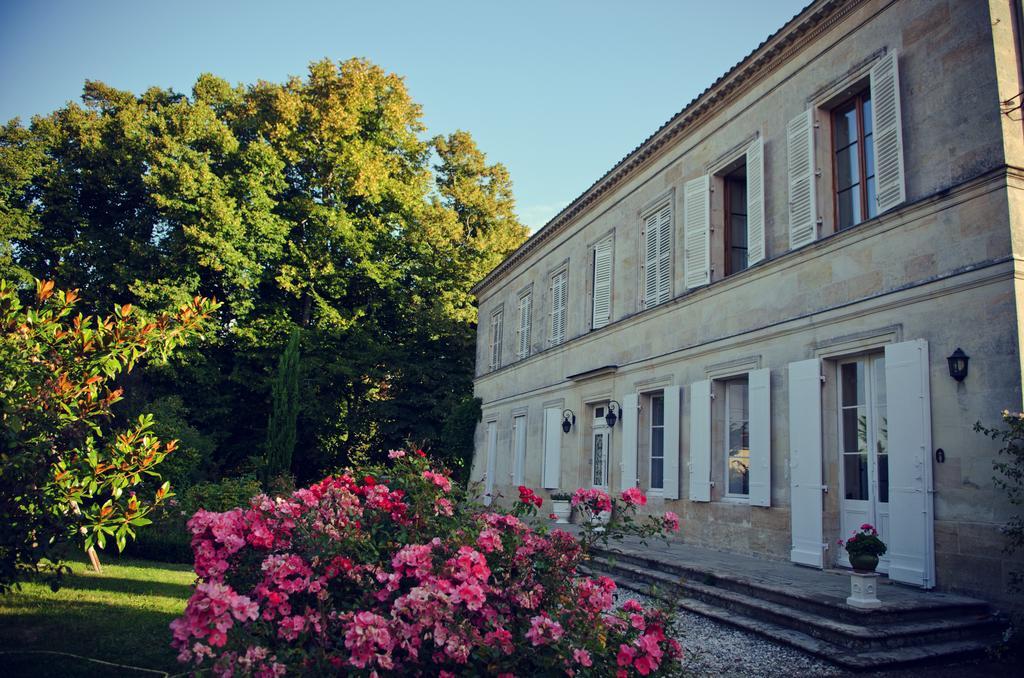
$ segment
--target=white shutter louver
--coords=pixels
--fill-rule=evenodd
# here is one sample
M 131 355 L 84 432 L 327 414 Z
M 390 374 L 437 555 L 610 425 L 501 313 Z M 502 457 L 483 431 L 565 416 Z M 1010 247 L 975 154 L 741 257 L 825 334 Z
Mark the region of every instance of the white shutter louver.
M 897 51 L 891 49 L 870 71 L 870 88 L 873 107 L 873 138 L 875 169 L 877 211 L 880 214 L 906 201 L 899 84 Z
M 670 204 L 666 204 L 658 213 L 658 289 L 657 300 L 658 304 L 666 302 L 671 298 L 672 266 L 672 213 Z
M 684 278 L 686 288 L 690 289 L 707 284 L 710 280 L 710 177 L 705 175 L 684 184 L 684 246 L 685 256 L 684 260 L 685 270 Z
M 768 507 L 771 503 L 771 438 L 770 391 L 770 369 L 766 368 L 748 372 L 749 414 L 749 500 L 750 505 Z
M 621 476 L 620 484 L 623 490 L 639 485 L 637 468 L 638 462 L 637 452 L 638 430 L 638 394 L 632 393 L 624 396 L 621 413 L 622 443 Z
M 607 325 L 610 320 L 613 270 L 613 241 L 610 237 L 597 244 L 594 250 L 592 328 L 596 329 Z
M 531 346 L 532 302 L 532 294 L 529 293 L 522 296 L 519 301 L 519 317 L 518 342 L 518 358 L 523 359 L 529 357 Z
M 813 109 L 809 109 L 789 122 L 787 126 L 790 249 L 795 249 L 813 242 L 817 235 L 817 221 L 815 187 L 816 180 L 814 154 L 814 138 Z
M 503 311 L 498 311 L 491 315 L 491 327 L 490 368 L 493 370 L 498 369 L 501 365 L 502 322 Z
M 765 220 L 764 197 L 764 146 L 762 138 L 757 138 L 746 150 L 747 201 L 747 247 L 748 267 L 765 258 Z
M 551 333 L 550 341 L 553 346 L 562 343 L 565 339 L 567 316 L 567 271 L 563 270 L 553 276 L 551 289 L 552 295 Z
M 494 477 L 496 473 L 497 429 L 497 423 L 493 421 L 487 423 L 486 428 L 486 435 L 487 455 L 485 477 L 485 493 L 483 499 L 484 505 L 490 505 L 493 499 Z
M 885 346 L 886 412 L 890 498 L 889 573 L 890 579 L 927 588 L 935 586 L 931 445 L 930 392 L 927 341 L 916 340 Z
M 644 292 L 643 299 L 645 307 L 652 307 L 657 304 L 658 292 L 658 242 L 659 234 L 657 213 L 653 213 L 645 219 L 644 228 L 644 241 L 645 245 L 644 262 Z
M 542 484 L 545 489 L 555 489 L 559 488 L 560 477 L 561 437 L 563 433 L 561 427 L 561 410 L 557 408 L 545 408 L 544 413 L 544 443 L 543 476 Z
M 791 529 L 792 539 L 791 560 L 795 563 L 823 568 L 823 514 L 821 388 L 820 360 L 816 358 L 789 364 L 789 425 L 790 447 L 789 455 L 791 496 Z
M 692 384 L 690 388 L 690 429 L 689 470 L 689 497 L 691 501 L 708 502 L 711 498 L 710 468 L 711 464 L 711 380 L 704 380 Z
M 680 400 L 681 390 L 679 386 L 674 385 L 666 388 L 664 392 L 664 440 L 663 495 L 665 499 L 679 499 L 680 425 Z

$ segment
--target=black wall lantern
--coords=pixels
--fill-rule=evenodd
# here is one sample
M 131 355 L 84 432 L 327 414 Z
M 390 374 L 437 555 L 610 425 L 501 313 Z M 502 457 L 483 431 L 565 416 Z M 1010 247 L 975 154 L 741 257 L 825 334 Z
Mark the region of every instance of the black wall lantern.
M 562 425 L 562 429 L 565 434 L 568 434 L 576 421 L 576 416 L 571 410 L 567 409 L 562 412 L 563 420 Z
M 616 401 L 609 401 L 608 411 L 605 417 L 606 424 L 610 428 L 614 427 L 619 418 L 617 412 L 621 412 L 621 405 Z
M 968 367 L 969 357 L 958 347 L 947 359 L 949 372 L 950 376 L 958 382 L 962 382 L 968 374 Z

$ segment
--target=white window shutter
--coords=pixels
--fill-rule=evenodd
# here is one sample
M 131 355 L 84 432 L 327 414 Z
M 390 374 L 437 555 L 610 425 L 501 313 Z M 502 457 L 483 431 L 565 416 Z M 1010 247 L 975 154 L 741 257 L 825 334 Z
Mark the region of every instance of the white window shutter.
M 815 193 L 816 175 L 814 153 L 814 132 L 813 109 L 809 109 L 789 122 L 787 129 L 790 249 L 795 249 L 815 241 L 817 234 L 816 197 Z
M 763 141 L 760 137 L 747 147 L 746 156 L 747 198 L 747 248 L 748 266 L 755 264 L 765 258 L 765 219 L 764 196 L 764 146 Z
M 613 257 L 612 238 L 609 237 L 597 244 L 594 250 L 592 328 L 596 329 L 607 325 L 610 320 L 613 271 Z
M 622 442 L 621 475 L 621 485 L 623 490 L 638 485 L 638 474 L 637 470 L 638 462 L 637 452 L 638 430 L 638 394 L 632 393 L 624 396 L 622 404 L 621 416 Z
M 654 212 L 645 219 L 644 232 L 645 251 L 644 256 L 644 304 L 647 308 L 655 306 L 658 302 L 659 259 L 658 255 L 659 245 L 659 225 L 658 213 Z
M 874 130 L 873 135 L 876 187 L 877 212 L 880 214 L 906 201 L 898 64 L 897 50 L 891 50 L 870 70 L 870 89 L 872 101 Z
M 666 302 L 671 298 L 672 278 L 672 210 L 670 202 L 666 204 L 658 213 L 658 289 L 657 304 Z
M 667 386 L 664 392 L 664 428 L 663 495 L 665 499 L 678 499 L 680 495 L 679 490 L 680 431 L 680 398 L 681 390 L 678 385 Z
M 567 271 L 563 270 L 552 277 L 552 308 L 550 341 L 553 346 L 562 343 L 565 339 L 567 316 Z
M 916 340 L 885 346 L 885 370 L 887 413 L 883 423 L 887 425 L 890 502 L 890 524 L 888 544 L 889 579 L 928 588 L 935 586 L 931 446 L 930 391 L 927 341 Z
M 771 446 L 770 369 L 765 368 L 748 372 L 749 414 L 749 503 L 754 506 L 770 507 L 771 503 Z
M 710 177 L 705 175 L 684 184 L 684 260 L 685 270 L 684 274 L 685 286 L 689 289 L 710 283 Z
M 503 311 L 496 311 L 491 318 L 491 349 L 490 366 L 491 370 L 498 369 L 501 365 L 502 324 Z
M 487 423 L 486 428 L 486 451 L 487 455 L 485 477 L 485 493 L 483 499 L 484 505 L 490 505 L 493 499 L 494 479 L 496 472 L 497 432 L 497 423 L 493 421 Z
M 529 357 L 531 348 L 532 301 L 532 294 L 525 294 L 520 298 L 519 305 L 518 357 L 521 359 Z
M 689 497 L 691 501 L 708 502 L 711 498 L 710 470 L 711 466 L 711 380 L 704 380 L 692 384 L 690 388 L 690 435 L 689 464 Z
M 543 487 L 547 489 L 556 489 L 560 487 L 561 436 L 564 435 L 561 426 L 561 410 L 557 408 L 545 408 L 544 413 L 544 452 L 542 480 Z
M 789 364 L 789 428 L 790 448 L 789 452 L 791 499 L 791 527 L 792 539 L 791 560 L 795 563 L 823 568 L 823 495 L 822 468 L 821 383 L 820 360 L 816 358 Z

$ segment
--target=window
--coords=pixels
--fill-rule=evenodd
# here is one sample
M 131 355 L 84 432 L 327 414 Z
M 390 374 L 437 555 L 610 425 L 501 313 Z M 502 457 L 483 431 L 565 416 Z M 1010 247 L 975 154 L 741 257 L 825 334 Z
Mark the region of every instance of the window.
M 491 314 L 490 354 L 490 369 L 493 370 L 500 368 L 501 364 L 502 327 L 503 323 L 503 310 L 500 309 Z
M 847 229 L 875 216 L 877 211 L 873 130 L 874 125 L 871 94 L 868 90 L 856 95 L 832 111 L 833 149 L 833 169 L 834 175 L 836 223 L 837 230 Z
M 605 326 L 610 321 L 611 311 L 613 268 L 613 240 L 610 236 L 597 244 L 593 250 L 592 286 L 593 292 L 592 317 L 591 328 L 595 329 Z
M 519 324 L 517 334 L 517 355 L 520 360 L 529 357 L 531 350 L 532 297 L 532 293 L 528 292 L 523 294 L 519 298 Z
M 746 164 L 744 163 L 724 177 L 724 205 L 725 227 L 724 232 L 725 276 L 740 272 L 748 267 L 748 246 L 747 179 Z
M 608 466 L 609 454 L 610 431 L 606 424 L 604 417 L 604 407 L 596 407 L 594 411 L 594 417 L 592 423 L 592 468 L 593 472 L 592 481 L 592 487 L 607 488 L 609 484 L 609 470 Z
M 644 306 L 649 308 L 667 301 L 671 298 L 672 268 L 672 214 L 671 201 L 664 204 L 648 213 L 643 220 L 642 236 L 644 244 L 644 263 L 643 272 Z
M 650 420 L 650 437 L 649 442 L 650 448 L 650 490 L 662 490 L 664 486 L 665 438 L 664 395 L 655 395 L 650 398 L 651 413 Z
M 747 497 L 749 493 L 749 481 L 750 459 L 748 379 L 744 378 L 725 382 L 725 422 L 726 496 L 738 496 Z
M 567 269 L 564 268 L 552 275 L 551 282 L 551 307 L 550 330 L 550 345 L 557 345 L 563 343 L 566 337 L 567 311 Z

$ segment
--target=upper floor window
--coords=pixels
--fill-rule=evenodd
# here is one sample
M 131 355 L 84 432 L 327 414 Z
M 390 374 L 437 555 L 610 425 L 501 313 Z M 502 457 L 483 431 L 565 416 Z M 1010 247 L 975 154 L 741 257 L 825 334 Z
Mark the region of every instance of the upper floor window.
M 503 310 L 500 309 L 491 314 L 490 339 L 490 361 L 489 366 L 492 371 L 501 367 L 501 352 L 503 324 Z
M 877 215 L 874 149 L 872 98 L 869 90 L 856 95 L 832 111 L 833 148 L 836 224 L 837 230 L 847 229 Z
M 549 340 L 551 345 L 557 345 L 563 343 L 566 337 L 567 315 L 567 269 L 563 268 L 552 275 L 551 280 L 551 300 L 550 331 Z
M 642 234 L 644 245 L 644 261 L 643 274 L 644 306 L 648 308 L 670 300 L 672 292 L 672 208 L 670 200 L 644 215 Z
M 595 329 L 605 326 L 610 322 L 611 312 L 613 270 L 613 238 L 609 236 L 598 243 L 593 250 L 592 286 L 593 291 L 592 320 L 591 327 Z
M 724 230 L 725 244 L 724 242 L 725 255 L 724 259 L 725 275 L 730 275 L 746 269 L 748 265 L 748 235 L 747 178 L 746 165 L 744 162 L 741 166 L 724 176 L 724 212 L 726 226 Z
M 531 350 L 532 301 L 532 293 L 526 292 L 519 297 L 519 323 L 517 333 L 517 355 L 520 360 L 529 357 Z

